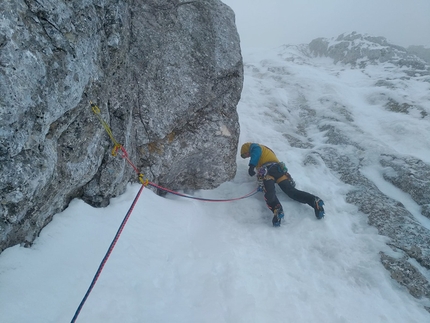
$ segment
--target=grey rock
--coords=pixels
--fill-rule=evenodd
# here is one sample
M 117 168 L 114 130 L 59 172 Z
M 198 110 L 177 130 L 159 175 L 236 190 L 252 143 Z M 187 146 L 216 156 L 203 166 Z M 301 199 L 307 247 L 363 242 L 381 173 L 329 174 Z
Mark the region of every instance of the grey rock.
M 243 84 L 243 65 L 233 11 L 220 1 L 169 1 L 165 0 L 125 1 L 114 0 L 40 1 L 18 0 L 0 2 L 0 158 L 0 251 L 17 243 L 30 245 L 43 227 L 76 196 L 95 206 L 106 206 L 111 197 L 121 194 L 129 181 L 138 181 L 137 173 L 123 158 L 110 156 L 113 144 L 100 122 L 92 112 L 89 102 L 93 101 L 101 108 L 101 117 L 110 125 L 114 138 L 126 149 L 129 158 L 146 179 L 171 189 L 211 189 L 234 177 L 236 170 L 235 160 L 239 133 L 238 115 L 236 110 Z
M 428 211 L 430 207 L 430 166 L 422 161 L 411 157 L 401 157 L 390 155 L 382 155 L 380 159 L 381 165 L 385 167 L 384 175 L 384 179 L 390 182 L 404 192 L 408 193 L 414 201 L 426 211 L 421 213 L 429 218 L 430 218 Z
M 430 284 L 422 274 L 404 258 L 398 259 L 389 256 L 381 252 L 381 261 L 385 268 L 390 271 L 392 278 L 408 289 L 411 295 L 417 298 L 430 297 L 429 290 L 430 292 Z
M 409 68 L 411 76 L 418 74 L 422 75 L 429 75 L 430 71 L 425 61 L 403 47 L 391 44 L 383 37 L 375 37 L 354 32 L 349 34 L 342 34 L 335 39 L 318 38 L 312 41 L 309 45 L 309 49 L 312 54 L 316 56 L 325 56 L 333 58 L 335 64 L 339 62 L 345 64 L 349 64 L 354 67 L 364 68 L 367 64 L 375 64 L 389 62 L 399 66 Z

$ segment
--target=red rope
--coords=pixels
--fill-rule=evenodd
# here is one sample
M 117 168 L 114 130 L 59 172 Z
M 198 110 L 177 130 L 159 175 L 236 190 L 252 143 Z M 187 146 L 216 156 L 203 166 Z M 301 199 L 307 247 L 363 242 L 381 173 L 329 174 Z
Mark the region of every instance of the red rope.
M 241 197 L 234 198 L 228 199 L 211 199 L 198 197 L 192 196 L 174 191 L 160 186 L 149 181 L 148 185 L 172 194 L 183 197 L 188 198 L 204 201 L 209 202 L 227 202 L 240 200 L 251 196 L 257 193 L 258 192 L 258 188 L 255 189 L 251 192 Z
M 234 198 L 228 199 L 212 199 L 196 197 L 181 193 L 162 187 L 152 182 L 150 182 L 146 180 L 146 182 L 141 181 L 145 186 L 149 185 L 160 190 L 182 197 L 194 199 L 209 202 L 227 202 L 240 200 L 251 196 L 257 193 L 258 192 L 258 188 L 255 189 L 251 192 L 241 197 Z M 116 150 L 120 149 L 122 153 L 120 154 L 122 158 L 124 158 L 139 176 L 141 176 L 141 174 L 138 169 L 131 161 L 128 156 L 128 154 L 126 150 L 122 145 L 119 145 L 115 147 L 115 152 L 117 151 Z
M 88 297 L 96 283 L 109 257 L 117 242 L 130 216 L 145 186 L 142 185 L 133 202 L 122 222 L 112 242 L 101 263 L 83 299 L 77 309 L 71 323 L 75 322 L 80 312 Z

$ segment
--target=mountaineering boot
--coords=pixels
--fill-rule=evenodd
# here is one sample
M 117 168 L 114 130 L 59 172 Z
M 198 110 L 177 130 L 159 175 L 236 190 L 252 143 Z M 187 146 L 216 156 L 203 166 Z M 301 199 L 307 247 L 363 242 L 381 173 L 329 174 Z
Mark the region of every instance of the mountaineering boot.
M 283 207 L 277 207 L 274 211 L 274 216 L 272 220 L 272 222 L 273 226 L 277 227 L 280 226 L 281 220 L 284 216 L 284 214 L 282 208 Z
M 321 219 L 325 216 L 325 212 L 323 207 L 324 203 L 323 200 L 322 200 L 317 197 L 315 199 L 315 205 L 314 207 L 315 215 L 317 219 Z
M 272 221 L 273 226 L 275 227 L 279 227 L 280 225 L 281 220 L 279 219 L 277 215 L 277 211 L 275 209 L 274 215 Z

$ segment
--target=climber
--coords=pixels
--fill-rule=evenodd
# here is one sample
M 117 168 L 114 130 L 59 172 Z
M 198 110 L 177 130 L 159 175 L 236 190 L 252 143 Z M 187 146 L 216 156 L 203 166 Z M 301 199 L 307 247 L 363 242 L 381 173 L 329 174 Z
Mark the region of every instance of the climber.
M 309 193 L 302 191 L 296 189 L 294 181 L 290 175 L 284 163 L 279 161 L 274 152 L 269 148 L 260 144 L 247 142 L 241 146 L 241 158 L 250 158 L 248 173 L 252 176 L 256 175 L 255 169 L 257 169 L 257 176 L 261 184 L 265 194 L 264 196 L 268 207 L 274 214 L 272 221 L 273 226 L 280 226 L 281 219 L 284 217 L 283 209 L 276 195 L 275 186 L 275 181 L 284 192 L 292 199 L 302 203 L 307 204 L 314 208 L 316 219 L 322 219 L 325 215 L 323 206 L 324 202 L 318 197 Z

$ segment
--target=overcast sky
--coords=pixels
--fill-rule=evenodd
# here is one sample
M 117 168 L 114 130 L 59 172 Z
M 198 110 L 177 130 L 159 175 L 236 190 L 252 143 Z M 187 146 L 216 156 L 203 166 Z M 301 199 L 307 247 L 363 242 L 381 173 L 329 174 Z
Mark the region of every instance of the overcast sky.
M 237 27 L 241 38 L 242 48 L 257 47 L 275 47 L 285 44 L 297 44 L 308 43 L 312 40 L 319 37 L 336 37 L 342 33 L 355 31 L 375 36 L 384 36 L 392 43 L 400 46 L 423 45 L 430 48 L 430 0 L 263 0 L 221 0 L 235 10 Z

